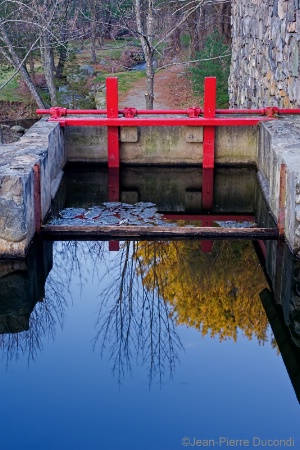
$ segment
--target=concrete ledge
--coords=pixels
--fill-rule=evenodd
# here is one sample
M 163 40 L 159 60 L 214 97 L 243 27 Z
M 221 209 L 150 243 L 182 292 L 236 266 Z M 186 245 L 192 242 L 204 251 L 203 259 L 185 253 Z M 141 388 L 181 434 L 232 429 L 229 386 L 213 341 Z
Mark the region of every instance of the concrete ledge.
M 146 165 L 161 164 L 177 165 L 186 164 L 201 164 L 203 151 L 203 127 L 181 127 L 171 126 L 169 127 L 121 127 L 120 136 L 120 158 L 122 163 Z M 216 163 L 229 164 L 255 164 L 257 160 L 257 127 L 217 127 L 216 132 L 215 158 Z M 65 127 L 65 141 L 67 158 L 68 162 L 90 162 L 107 163 L 107 132 L 105 127 Z
M 51 202 L 51 185 L 61 171 L 65 163 L 65 153 L 62 132 L 58 124 L 49 123 L 42 119 L 31 127 L 25 135 L 17 142 L 0 146 L 0 205 L 1 209 L 0 226 L 0 257 L 24 257 L 35 233 L 33 168 L 35 164 L 40 164 L 41 182 L 41 196 L 42 218 L 48 212 Z M 52 191 L 53 196 L 56 191 Z
M 281 163 L 286 165 L 286 183 L 285 206 L 285 235 L 290 247 L 294 250 L 300 247 L 300 116 L 287 116 L 282 119 L 270 122 L 265 122 L 260 125 L 260 130 L 258 154 L 258 166 L 265 176 L 269 184 L 269 195 L 267 200 L 271 210 L 276 219 L 279 217 L 280 174 Z

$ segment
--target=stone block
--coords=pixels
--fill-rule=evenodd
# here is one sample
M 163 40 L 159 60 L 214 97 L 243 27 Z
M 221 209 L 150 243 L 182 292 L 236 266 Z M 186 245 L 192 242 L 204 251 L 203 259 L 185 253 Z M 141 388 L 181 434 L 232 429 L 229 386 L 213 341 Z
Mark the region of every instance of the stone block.
M 203 127 L 187 127 L 186 136 L 186 142 L 192 143 L 193 142 L 203 142 Z
M 129 142 L 133 143 L 138 142 L 138 128 L 136 127 L 121 127 L 120 134 L 120 141 L 123 142 Z

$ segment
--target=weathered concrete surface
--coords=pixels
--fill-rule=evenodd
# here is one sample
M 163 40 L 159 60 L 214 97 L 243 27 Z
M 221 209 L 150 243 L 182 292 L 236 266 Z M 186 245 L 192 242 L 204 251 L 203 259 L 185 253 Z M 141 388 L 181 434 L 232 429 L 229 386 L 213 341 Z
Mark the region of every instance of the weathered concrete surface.
M 18 142 L 0 146 L 0 206 L 1 210 L 0 225 L 0 257 L 24 257 L 27 251 L 35 232 L 33 166 L 39 163 L 41 174 L 41 194 L 42 216 L 46 215 L 51 203 L 51 190 L 53 195 L 56 190 L 52 188 L 57 185 L 62 175 L 62 169 L 65 163 L 64 143 L 62 137 L 62 133 L 58 124 L 49 123 L 42 119 L 34 125 Z
M 103 163 L 107 162 L 107 127 L 66 127 L 64 130 L 64 138 L 67 157 L 68 161 L 73 162 L 94 162 Z
M 255 126 L 247 126 L 243 127 L 216 127 L 216 139 L 215 162 L 221 164 L 256 164 L 257 160 L 257 150 L 258 128 Z
M 267 195 L 267 200 L 271 210 L 276 219 L 279 217 L 280 174 L 280 168 L 281 164 L 286 164 L 286 182 L 285 207 L 285 235 L 290 247 L 294 250 L 300 247 L 300 117 L 296 116 L 287 116 L 282 119 L 266 123 L 260 124 L 260 131 L 258 157 L 258 167 L 264 174 L 266 183 L 269 185 L 269 191 Z
M 126 127 L 121 128 L 120 157 L 122 163 L 129 164 L 171 164 L 201 164 L 203 153 L 203 127 L 172 127 L 138 127 L 137 132 Z M 217 127 L 216 132 L 216 146 L 215 157 L 216 163 L 229 164 L 255 164 L 257 157 L 257 127 Z M 92 162 L 107 163 L 107 133 L 105 127 L 66 127 L 65 132 L 65 143 L 68 162 Z

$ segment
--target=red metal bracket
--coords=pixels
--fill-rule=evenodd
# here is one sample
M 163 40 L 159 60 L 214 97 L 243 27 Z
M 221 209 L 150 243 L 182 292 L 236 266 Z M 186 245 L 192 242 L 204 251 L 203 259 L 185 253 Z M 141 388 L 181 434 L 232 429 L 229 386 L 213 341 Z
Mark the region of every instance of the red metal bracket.
M 49 111 L 52 118 L 59 118 L 67 115 L 67 109 L 62 107 L 51 107 Z
M 196 107 L 192 107 L 187 109 L 187 115 L 192 118 L 196 118 L 200 116 L 201 112 L 201 109 Z
M 277 117 L 279 114 L 279 108 L 274 106 L 270 107 L 268 107 L 264 108 L 264 114 L 268 117 Z
M 137 109 L 135 108 L 124 108 L 123 111 L 124 117 L 127 118 L 132 118 L 136 117 L 137 113 Z

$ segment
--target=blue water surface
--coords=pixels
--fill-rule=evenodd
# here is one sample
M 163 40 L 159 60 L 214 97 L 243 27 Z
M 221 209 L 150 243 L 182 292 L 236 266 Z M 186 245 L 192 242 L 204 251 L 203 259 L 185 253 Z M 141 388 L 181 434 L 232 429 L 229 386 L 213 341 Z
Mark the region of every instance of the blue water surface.
M 32 319 L 32 327 L 37 326 L 38 333 L 27 334 L 26 344 L 21 338 L 13 357 L 7 347 L 3 347 L 0 374 L 0 450 L 99 450 L 178 450 L 186 448 L 264 448 L 262 439 L 269 439 L 268 448 L 278 447 L 276 439 L 284 440 L 295 448 L 300 448 L 299 405 L 281 357 L 269 343 L 260 346 L 256 340 L 249 340 L 241 335 L 236 343 L 229 339 L 221 342 L 218 338 L 204 337 L 195 329 L 182 325 L 175 328 L 181 343 L 174 352 L 179 356 L 172 368 L 165 359 L 160 370 L 151 379 L 151 359 L 143 361 L 134 345 L 129 346 L 127 357 L 117 364 L 110 340 L 103 349 L 103 335 L 96 339 L 105 311 L 99 317 L 99 308 L 104 300 L 104 292 L 107 287 L 106 312 L 110 310 L 116 295 L 112 288 L 118 281 L 114 267 L 119 264 L 117 253 L 109 253 L 106 243 L 102 247 L 101 262 L 95 263 L 95 253 L 82 251 L 84 243 L 77 243 L 79 253 L 84 252 L 84 260 L 69 262 L 67 246 L 62 253 L 62 243 L 56 243 L 53 268 L 48 277 L 45 297 L 52 295 L 56 306 L 47 317 L 44 303 L 37 304 Z M 118 330 L 112 327 L 111 336 L 117 336 Z

